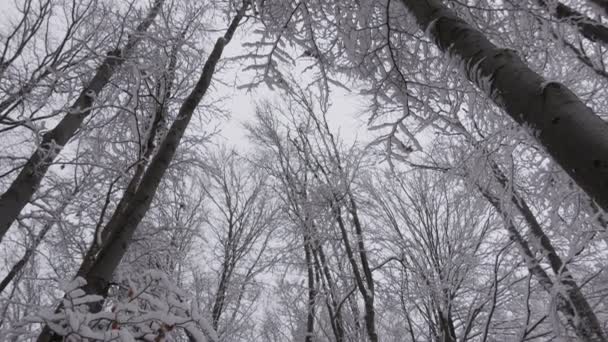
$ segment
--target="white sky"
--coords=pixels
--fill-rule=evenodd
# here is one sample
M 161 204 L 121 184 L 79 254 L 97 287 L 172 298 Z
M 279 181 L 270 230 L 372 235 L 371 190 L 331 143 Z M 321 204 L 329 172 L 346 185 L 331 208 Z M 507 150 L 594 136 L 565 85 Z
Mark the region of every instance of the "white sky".
M 246 138 L 246 132 L 243 127 L 244 123 L 253 121 L 255 112 L 255 102 L 264 99 L 280 99 L 280 93 L 268 89 L 265 85 L 260 85 L 253 93 L 243 89 L 224 89 L 222 95 L 232 94 L 232 97 L 225 107 L 232 112 L 231 119 L 221 125 L 221 136 L 224 143 L 236 146 L 239 150 L 248 149 L 248 142 Z M 333 87 L 330 99 L 332 105 L 329 111 L 328 120 L 331 127 L 345 142 L 350 143 L 357 141 L 367 141 L 369 136 L 364 120 L 359 117 L 368 100 L 354 90 L 350 92 L 337 87 Z M 236 79 L 239 84 L 249 83 L 252 77 L 242 71 L 243 66 L 239 66 L 215 75 L 215 77 L 232 83 Z M 224 54 L 226 58 L 241 55 L 246 52 L 240 47 L 244 37 L 249 32 L 241 30 L 236 33 L 235 37 L 227 47 Z M 307 75 L 301 75 L 304 83 L 311 78 Z M 293 70 L 302 69 L 298 64 Z

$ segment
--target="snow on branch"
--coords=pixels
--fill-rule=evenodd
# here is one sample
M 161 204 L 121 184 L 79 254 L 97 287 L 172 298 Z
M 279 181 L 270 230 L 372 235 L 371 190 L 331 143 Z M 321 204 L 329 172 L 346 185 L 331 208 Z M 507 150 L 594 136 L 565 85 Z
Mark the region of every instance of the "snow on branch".
M 96 313 L 90 311 L 89 304 L 105 300 L 101 296 L 87 295 L 83 289 L 87 285 L 85 280 L 80 277 L 64 284 L 62 288 L 65 293 L 61 308 L 57 312 L 41 311 L 24 319 L 18 327 L 10 331 L 1 332 L 7 336 L 20 336 L 23 328 L 34 325 L 47 326 L 68 341 L 114 341 L 129 342 L 138 340 L 151 341 L 165 341 L 170 337 L 187 336 L 191 342 L 214 342 L 219 340 L 217 334 L 208 320 L 195 303 L 185 301 L 186 294 L 168 279 L 165 273 L 157 270 L 150 270 L 135 276 L 126 278 L 113 285 L 103 310 Z

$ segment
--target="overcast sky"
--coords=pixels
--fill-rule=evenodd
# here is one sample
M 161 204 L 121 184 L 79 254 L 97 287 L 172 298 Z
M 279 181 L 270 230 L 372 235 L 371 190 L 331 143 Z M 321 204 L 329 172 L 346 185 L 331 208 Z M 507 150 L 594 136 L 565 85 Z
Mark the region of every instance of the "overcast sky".
M 328 119 L 332 129 L 346 142 L 351 143 L 356 140 L 360 142 L 368 140 L 369 133 L 365 127 L 365 115 L 360 115 L 366 104 L 366 98 L 358 94 L 356 90 L 350 92 L 337 87 L 333 87 L 330 99 L 332 105 L 329 112 Z M 247 147 L 246 133 L 243 128 L 243 124 L 253 119 L 255 110 L 255 102 L 262 99 L 279 100 L 281 96 L 279 92 L 270 90 L 265 86 L 260 86 L 253 93 L 242 89 L 222 89 L 227 95 L 232 94 L 232 100 L 226 106 L 232 113 L 231 119 L 223 125 L 221 135 L 228 144 L 235 144 L 240 150 Z M 250 83 L 251 76 L 242 71 L 242 67 L 235 66 L 215 76 L 231 83 L 236 79 L 238 84 Z M 244 52 L 241 46 L 246 31 L 237 31 L 235 38 L 228 46 L 225 52 L 226 57 L 242 55 Z M 295 73 L 294 76 L 304 84 L 311 78 L 305 74 Z M 307 64 L 305 60 L 298 60 L 302 65 Z M 294 70 L 303 69 L 299 64 Z
M 219 87 L 220 96 L 226 96 L 231 95 L 231 99 L 225 103 L 224 108 L 231 112 L 231 119 L 221 124 L 221 133 L 216 142 L 235 146 L 240 150 L 247 149 L 248 143 L 243 124 L 254 119 L 255 101 L 263 99 L 279 99 L 280 95 L 264 86 L 260 86 L 253 93 L 242 89 L 232 89 L 225 87 Z M 351 143 L 355 141 L 367 141 L 365 137 L 369 135 L 365 127 L 364 120 L 359 116 L 364 107 L 365 99 L 354 91 L 350 92 L 334 87 L 331 97 L 332 105 L 328 119 L 330 124 L 335 131 L 339 132 L 339 136 L 347 142 Z M 250 77 L 242 71 L 242 67 L 234 66 L 215 75 L 215 79 L 220 78 L 226 82 L 231 83 L 235 80 L 240 84 L 250 82 Z M 20 0 L 0 0 L 0 27 L 5 27 L 9 22 L 17 19 L 14 2 Z M 243 54 L 241 46 L 244 36 L 248 31 L 239 30 L 225 51 L 225 58 Z M 294 77 L 301 77 L 303 81 L 307 79 L 306 75 L 295 74 Z M 215 41 L 214 37 L 208 41 Z

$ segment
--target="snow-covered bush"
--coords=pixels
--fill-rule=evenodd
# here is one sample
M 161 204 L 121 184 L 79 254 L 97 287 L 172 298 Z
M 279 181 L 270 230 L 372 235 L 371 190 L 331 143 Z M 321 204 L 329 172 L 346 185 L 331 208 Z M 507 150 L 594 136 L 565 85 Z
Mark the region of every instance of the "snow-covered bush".
M 197 305 L 186 300 L 188 296 L 168 279 L 165 273 L 155 270 L 151 270 L 132 276 L 125 276 L 117 283 L 112 284 L 109 295 L 100 312 L 91 311 L 91 305 L 104 300 L 101 296 L 85 294 L 86 282 L 81 276 L 63 285 L 65 295 L 62 301 L 62 308 L 56 312 L 42 311 L 25 319 L 23 326 L 39 323 L 44 324 L 71 342 L 80 341 L 191 341 L 195 342 L 218 341 L 217 335 Z M 14 330 L 5 332 L 6 336 L 23 336 L 23 331 Z

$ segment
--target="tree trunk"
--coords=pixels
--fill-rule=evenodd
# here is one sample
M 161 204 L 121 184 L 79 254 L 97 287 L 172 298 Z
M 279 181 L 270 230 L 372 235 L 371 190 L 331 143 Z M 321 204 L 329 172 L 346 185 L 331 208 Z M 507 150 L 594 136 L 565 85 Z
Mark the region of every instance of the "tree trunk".
M 378 341 L 377 331 L 375 325 L 375 318 L 374 297 L 375 295 L 373 278 L 367 255 L 367 251 L 364 244 L 363 237 L 363 232 L 362 225 L 360 221 L 356 204 L 352 194 L 349 192 L 348 194 L 350 206 L 349 210 L 355 230 L 358 250 L 367 286 L 367 295 L 364 299 L 366 315 L 365 314 L 366 326 L 370 337 L 370 341 Z
M 320 242 L 316 239 L 314 239 L 315 243 L 312 249 L 315 263 L 316 266 L 322 274 L 321 281 L 325 292 L 328 297 L 327 301 L 327 307 L 330 317 L 330 321 L 336 342 L 344 342 L 344 325 L 341 310 L 341 306 L 336 298 L 337 296 L 333 278 L 329 269 L 323 248 Z M 316 230 L 313 225 L 312 234 L 316 236 Z
M 365 268 L 363 275 L 361 273 L 357 264 L 355 254 L 351 245 L 346 226 L 342 217 L 340 206 L 339 199 L 335 198 L 331 204 L 334 218 L 338 224 L 340 230 L 343 243 L 346 251 L 347 257 L 352 269 L 357 287 L 362 297 L 364 304 L 364 309 L 365 313 L 364 318 L 368 337 L 371 342 L 378 342 L 378 337 L 375 326 L 374 294 L 373 287 L 368 288 L 369 284 L 373 284 L 373 280 L 367 278 L 368 270 L 371 277 L 371 271 L 369 271 L 369 267 Z M 360 251 L 360 253 L 365 253 L 365 251 Z M 358 242 L 360 239 L 358 235 Z
M 3 279 L 0 283 L 0 292 L 1 294 L 4 290 L 11 282 L 23 269 L 27 264 L 32 255 L 35 253 L 39 245 L 43 240 L 46 235 L 54 225 L 58 221 L 56 217 L 60 216 L 68 205 L 71 199 L 75 194 L 79 190 L 75 189 L 71 197 L 63 203 L 53 216 L 55 216 L 48 222 L 47 222 L 36 236 L 22 257 L 11 269 Z
M 525 262 L 529 272 L 533 275 L 546 292 L 550 295 L 553 295 L 553 282 L 549 276 L 540 265 L 528 243 L 519 232 L 513 223 L 509 215 L 502 209 L 501 200 L 497 197 L 490 193 L 490 191 L 478 185 L 477 184 L 477 189 L 495 209 L 502 219 L 512 241 L 514 241 L 520 252 Z M 558 304 L 557 309 L 567 317 L 574 317 L 574 311 L 562 295 L 558 292 Z
M 457 342 L 453 319 L 452 318 L 450 312 L 445 312 L 441 310 L 438 310 L 437 315 L 439 323 L 439 329 L 441 333 L 440 342 Z
M 16 178 L 5 192 L 0 197 L 0 242 L 22 210 L 28 203 L 38 187 L 55 158 L 74 135 L 90 112 L 95 99 L 107 84 L 116 71 L 124 62 L 129 55 L 133 52 L 147 30 L 152 24 L 162 7 L 164 0 L 155 0 L 154 5 L 149 11 L 145 19 L 140 23 L 123 48 L 109 53 L 97 70 L 94 76 L 83 89 L 78 98 L 69 109 L 65 117 L 51 130 L 43 135 L 41 143 L 30 157 Z
M 581 291 L 578 285 L 552 244 L 533 212 L 523 197 L 509 185 L 509 178 L 502 170 L 499 164 L 492 159 L 489 152 L 471 135 L 463 125 L 459 123 L 455 125 L 450 123 L 460 131 L 471 145 L 485 154 L 490 169 L 491 175 L 499 187 L 499 191 L 505 194 L 517 213 L 523 218 L 523 222 L 527 225 L 538 246 L 543 255 L 547 257 L 552 271 L 556 275 L 562 301 L 567 301 L 562 311 L 569 319 L 579 337 L 585 341 L 606 341 L 606 337 L 597 317 Z M 512 238 L 518 245 L 523 257 L 527 260 L 534 260 L 532 266 L 528 263 L 530 271 L 550 294 L 554 291 L 554 284 L 548 277 L 546 273 L 534 268 L 539 267 L 527 243 L 519 233 L 514 225 L 511 215 L 511 210 L 506 209 L 500 195 L 492 194 L 490 190 L 475 182 L 478 189 L 502 217 L 508 231 Z
M 596 315 L 584 296 L 575 280 L 569 272 L 568 269 L 557 252 L 530 208 L 524 199 L 512 188 L 510 199 L 524 220 L 530 231 L 538 243 L 543 255 L 546 255 L 550 265 L 559 282 L 560 286 L 576 315 L 579 319 L 575 320 L 575 329 L 580 337 L 586 341 L 607 341 L 601 325 Z M 496 163 L 490 160 L 491 167 L 494 177 L 501 186 L 501 190 L 508 191 L 508 182 L 507 178 Z
M 121 215 L 126 206 L 132 199 L 138 189 L 141 179 L 143 176 L 150 158 L 154 150 L 154 142 L 161 124 L 166 119 L 166 111 L 173 86 L 177 61 L 177 55 L 181 45 L 181 40 L 172 48 L 169 61 L 167 68 L 167 75 L 166 86 L 164 90 L 160 90 L 160 84 L 157 84 L 157 96 L 159 103 L 156 105 L 149 136 L 140 148 L 143 152 L 141 158 L 135 164 L 135 170 L 118 204 L 115 209 L 110 221 L 114 220 Z M 114 226 L 108 224 L 100 231 L 105 214 L 105 206 L 100 215 L 92 243 L 84 257 L 77 275 L 82 275 L 86 274 L 94 261 L 97 254 L 103 243 L 111 233 L 110 229 Z M 185 30 L 182 34 L 182 39 L 186 32 Z M 106 197 L 106 202 L 110 199 Z M 127 174 L 128 168 L 125 172 Z
M 308 293 L 307 304 L 307 316 L 306 329 L 304 341 L 307 342 L 313 342 L 314 338 L 314 327 L 315 303 L 316 295 L 314 273 L 314 268 L 312 258 L 311 245 L 311 241 L 310 237 L 305 234 L 304 243 L 305 256 L 307 271 L 307 288 Z
M 212 309 L 212 327 L 217 331 L 219 325 L 219 321 L 222 314 L 225 303 L 228 283 L 230 282 L 231 272 L 231 267 L 228 263 L 232 262 L 225 260 L 222 268 L 222 272 L 220 277 L 220 281 L 218 285 L 218 289 L 215 296 L 214 303 Z
M 547 81 L 527 66 L 513 51 L 496 47 L 480 32 L 459 18 L 439 0 L 400 0 L 403 4 L 415 17 L 421 29 L 429 32 L 441 50 L 460 59 L 464 69 L 471 81 L 484 91 L 514 120 L 530 130 L 531 134 L 539 141 L 553 158 L 599 206 L 608 211 L 608 126 L 572 92 L 560 83 Z
M 608 27 L 597 21 L 558 1 L 555 5 L 547 0 L 538 0 L 539 4 L 550 12 L 552 16 L 558 19 L 567 21 L 578 28 L 579 32 L 586 38 L 592 41 L 600 43 L 607 47 L 608 47 Z
M 149 207 L 159 184 L 173 157 L 196 108 L 208 89 L 217 64 L 227 43 L 230 41 L 250 2 L 245 2 L 233 19 L 226 33 L 217 40 L 204 66 L 202 73 L 193 90 L 184 101 L 176 118 L 144 175 L 136 192 L 121 214 L 113 218 L 106 227 L 111 233 L 103 244 L 91 267 L 83 276 L 88 283 L 82 289 L 88 294 L 106 296 L 113 273 L 127 250 L 130 240 Z M 50 328 L 46 327 L 38 338 L 38 342 L 61 341 L 62 337 L 52 332 Z M 90 307 L 93 312 L 101 310 L 102 302 Z
M 557 292 L 558 298 L 558 310 L 562 312 L 574 329 L 578 337 L 583 341 L 593 342 L 606 340 L 600 324 L 597 318 L 572 277 L 568 274 L 562 275 L 564 268 L 563 264 L 550 242 L 544 233 L 534 232 L 536 228 L 532 228 L 534 237 L 538 239 L 544 254 L 548 254 L 550 263 L 558 279 L 566 278 L 560 281 L 559 288 L 564 290 Z M 533 274 L 546 291 L 552 296 L 556 290 L 554 283 L 538 263 L 528 244 L 516 229 L 510 216 L 503 207 L 500 198 L 490 193 L 490 191 L 477 185 L 478 189 L 502 217 L 508 232 L 512 239 L 517 245 L 528 266 L 529 271 Z M 525 213 L 521 213 L 528 225 L 535 223 L 527 222 L 530 218 Z M 517 198 L 511 197 L 511 201 L 522 201 Z

